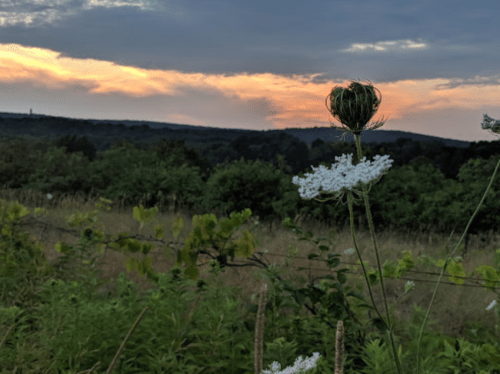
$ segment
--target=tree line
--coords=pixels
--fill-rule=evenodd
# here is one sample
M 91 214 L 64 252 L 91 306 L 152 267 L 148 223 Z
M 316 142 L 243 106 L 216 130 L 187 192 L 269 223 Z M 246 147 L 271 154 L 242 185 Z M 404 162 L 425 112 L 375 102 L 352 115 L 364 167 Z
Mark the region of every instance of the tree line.
M 343 226 L 349 218 L 347 206 L 300 199 L 298 187 L 290 182 L 293 176 L 312 172 L 311 166 L 331 166 L 335 156 L 355 152 L 354 143 L 315 141 L 309 146 L 285 134 L 270 135 L 242 135 L 230 142 L 187 147 L 184 140 L 172 141 L 164 138 L 151 145 L 122 138 L 114 139 L 109 150 L 99 152 L 88 136 L 67 135 L 54 140 L 42 139 L 2 138 L 0 144 L 0 188 L 35 189 L 45 193 L 53 192 L 95 194 L 112 199 L 127 196 L 130 205 L 151 193 L 145 207 L 151 207 L 172 193 L 177 195 L 176 208 L 203 209 L 207 212 L 218 211 L 227 214 L 248 208 L 264 222 L 277 218 L 294 217 L 299 213 L 326 223 Z M 391 226 L 396 229 L 415 231 L 430 231 L 446 233 L 463 231 L 476 208 L 489 182 L 499 156 L 498 142 L 474 142 L 467 148 L 446 147 L 440 142 L 426 143 L 404 138 L 392 143 L 362 144 L 363 152 L 369 161 L 374 155 L 388 154 L 394 162 L 390 170 L 370 191 L 370 202 L 376 230 Z M 497 230 L 500 207 L 498 176 L 496 177 L 491 190 L 469 230 L 470 235 Z M 356 225 L 366 225 L 364 205 L 354 205 Z

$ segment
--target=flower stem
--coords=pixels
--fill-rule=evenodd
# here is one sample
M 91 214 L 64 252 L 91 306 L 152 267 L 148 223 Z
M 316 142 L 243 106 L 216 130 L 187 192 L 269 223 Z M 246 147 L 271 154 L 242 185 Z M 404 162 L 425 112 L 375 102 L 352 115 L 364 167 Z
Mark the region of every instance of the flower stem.
M 379 256 L 377 246 L 373 224 L 373 221 L 370 209 L 367 189 L 366 185 L 362 185 L 367 218 L 375 252 L 380 279 L 386 313 L 388 330 L 394 355 L 397 368 L 399 374 L 403 374 L 403 372 L 394 342 L 394 338 L 392 332 L 392 324 L 390 318 L 386 295 L 383 275 Z M 382 320 L 383 319 L 375 305 L 375 303 L 366 272 L 357 247 L 355 243 L 355 245 L 369 289 L 371 299 L 377 313 Z M 360 162 L 362 157 L 362 153 L 360 141 L 360 133 L 354 133 L 356 144 L 358 158 L 358 162 Z M 351 221 L 351 231 L 354 239 L 353 214 L 351 196 L 349 194 L 349 206 Z

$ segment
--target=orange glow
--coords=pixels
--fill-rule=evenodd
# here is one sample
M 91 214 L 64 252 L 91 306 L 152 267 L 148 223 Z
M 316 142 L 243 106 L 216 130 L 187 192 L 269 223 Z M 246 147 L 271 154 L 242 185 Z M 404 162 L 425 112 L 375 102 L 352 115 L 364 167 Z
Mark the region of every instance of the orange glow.
M 81 59 L 62 57 L 57 52 L 40 48 L 26 47 L 16 44 L 0 44 L 0 83 L 12 85 L 29 82 L 35 86 L 58 90 L 70 89 L 75 85 L 86 87 L 88 95 L 96 95 L 118 93 L 134 97 L 145 97 L 153 95 L 163 95 L 167 96 L 184 95 L 183 88 L 188 88 L 210 92 L 216 91 L 229 98 L 244 100 L 264 98 L 270 101 L 278 109 L 267 117 L 276 129 L 290 127 L 291 122 L 309 127 L 308 122 L 334 122 L 338 125 L 338 121 L 329 114 L 325 105 L 325 99 L 333 87 L 338 86 L 347 87 L 351 82 L 346 80 L 342 84 L 330 82 L 322 84 L 311 83 L 311 79 L 320 74 L 306 76 L 298 75 L 287 77 L 269 73 L 259 74 L 242 73 L 234 76 L 214 75 L 198 73 L 184 73 L 174 70 L 157 70 L 123 66 L 113 62 L 90 59 Z M 400 120 L 404 114 L 448 108 L 474 109 L 482 105 L 498 106 L 500 95 L 499 86 L 461 86 L 451 89 L 439 89 L 439 85 L 447 84 L 450 80 L 441 79 L 407 80 L 380 84 L 370 81 L 382 95 L 382 102 L 372 121 L 383 119 Z

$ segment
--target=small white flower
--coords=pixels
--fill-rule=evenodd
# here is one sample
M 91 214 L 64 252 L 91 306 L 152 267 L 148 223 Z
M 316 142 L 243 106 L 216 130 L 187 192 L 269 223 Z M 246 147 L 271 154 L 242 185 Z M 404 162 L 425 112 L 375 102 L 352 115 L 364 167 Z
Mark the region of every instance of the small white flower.
M 51 193 L 47 194 L 47 197 L 49 200 L 52 199 L 52 195 L 50 194 Z
M 350 248 L 346 250 L 344 250 L 344 253 L 349 255 L 354 253 L 355 252 L 354 248 Z
M 292 177 L 292 184 L 300 185 L 299 192 L 300 196 L 305 199 L 311 199 L 319 195 L 320 191 L 331 193 L 341 193 L 347 190 L 351 190 L 360 184 L 367 184 L 376 180 L 386 170 L 391 166 L 393 160 L 390 160 L 388 155 L 381 156 L 375 154 L 373 164 L 364 157 L 358 165 L 352 165 L 352 154 L 346 155 L 344 154 L 340 157 L 335 157 L 337 164 L 332 164 L 332 168 L 329 169 L 322 165 L 316 168 L 311 166 L 314 171 L 312 174 L 308 173 L 304 174 L 304 179 L 297 176 Z
M 314 352 L 312 357 L 305 359 L 302 363 L 302 356 L 299 356 L 295 362 L 293 367 L 288 367 L 282 371 L 278 371 L 281 369 L 281 365 L 277 362 L 273 362 L 271 366 L 271 371 L 267 370 L 263 370 L 263 374 L 297 374 L 302 373 L 311 369 L 315 367 L 316 363 L 320 356 L 319 352 Z
M 407 281 L 406 285 L 405 286 L 405 292 L 407 292 L 414 289 L 415 287 L 415 285 L 413 281 Z
M 491 309 L 496 305 L 497 301 L 495 300 L 493 300 L 490 304 L 486 309 L 486 310 L 490 310 Z

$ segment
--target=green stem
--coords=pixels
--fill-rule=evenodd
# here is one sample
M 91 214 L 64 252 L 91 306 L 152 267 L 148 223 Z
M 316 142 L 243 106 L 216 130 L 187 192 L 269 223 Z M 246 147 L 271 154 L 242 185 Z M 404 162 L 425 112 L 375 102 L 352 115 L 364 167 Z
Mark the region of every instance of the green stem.
M 387 324 L 393 352 L 397 368 L 399 374 L 403 374 L 403 372 L 399 359 L 395 345 L 392 330 L 392 326 L 390 318 L 385 289 L 384 280 L 375 236 L 372 217 L 371 214 L 366 186 L 362 185 L 367 218 L 374 247 L 383 295 L 384 303 L 388 323 Z M 360 141 L 360 134 L 354 132 L 358 158 L 358 162 L 360 162 L 362 157 L 362 153 Z M 352 206 L 350 207 L 351 225 L 351 230 L 353 231 L 352 224 L 353 217 Z M 363 263 L 360 259 L 365 274 L 365 278 L 369 287 L 370 287 L 367 275 L 364 269 Z M 375 307 L 375 305 L 370 289 L 370 296 Z M 383 319 L 377 309 L 376 309 L 381 319 Z M 361 258 L 359 254 L 357 255 Z

